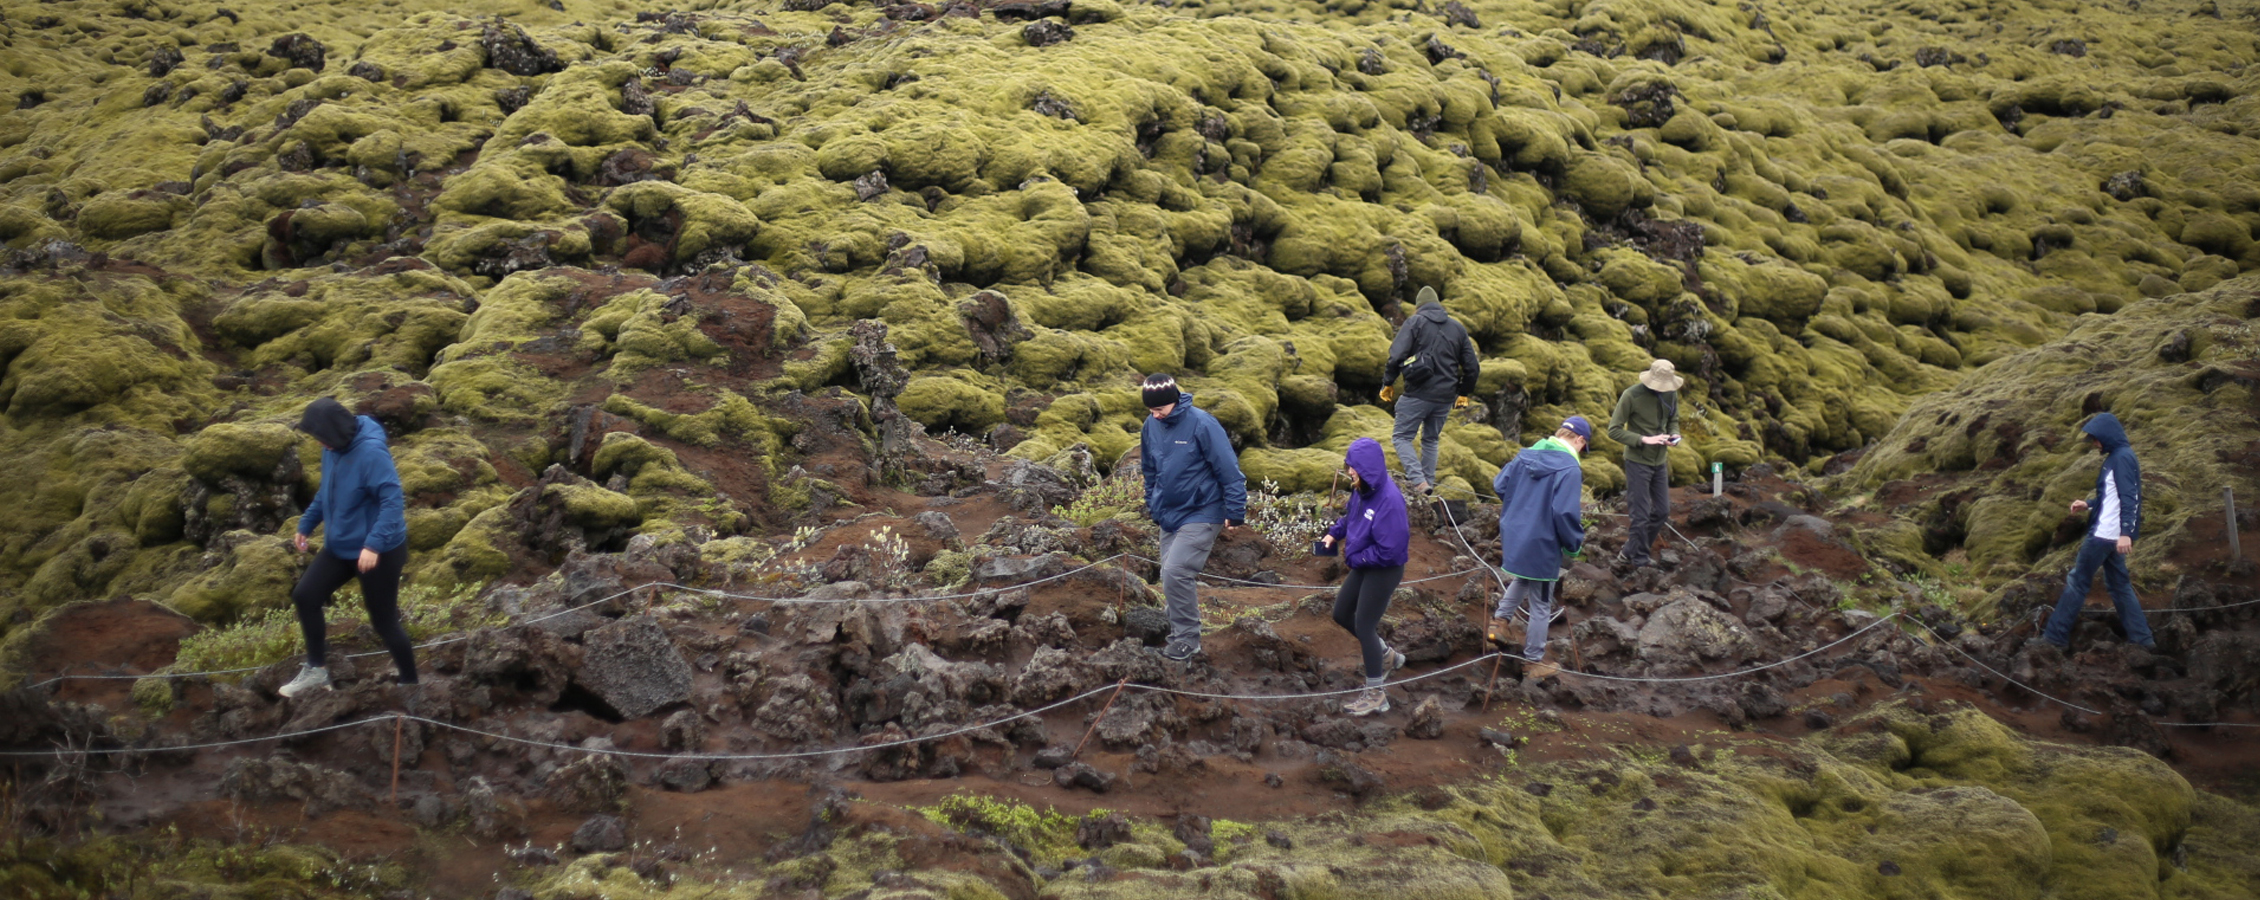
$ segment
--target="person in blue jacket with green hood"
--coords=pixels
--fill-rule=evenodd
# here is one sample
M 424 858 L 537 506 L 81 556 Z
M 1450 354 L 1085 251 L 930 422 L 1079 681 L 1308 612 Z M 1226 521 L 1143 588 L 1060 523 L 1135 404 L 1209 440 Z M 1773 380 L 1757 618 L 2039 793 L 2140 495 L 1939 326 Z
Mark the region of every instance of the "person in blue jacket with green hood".
M 328 686 L 325 604 L 347 580 L 357 578 L 372 626 L 393 659 L 402 685 L 419 683 L 412 647 L 398 610 L 399 583 L 407 556 L 403 491 L 382 425 L 369 416 L 355 416 L 335 399 L 321 398 L 307 406 L 298 427 L 323 445 L 320 483 L 313 501 L 300 517 L 293 545 L 300 552 L 307 552 L 312 531 L 326 525 L 325 539 L 290 595 L 306 644 L 306 660 L 297 676 L 277 691 L 286 698 Z
M 1521 655 L 1529 663 L 1525 675 L 1542 678 L 1558 672 L 1558 667 L 1543 660 L 1548 627 L 1553 613 L 1563 560 L 1580 556 L 1585 536 L 1581 505 L 1582 473 L 1578 456 L 1588 447 L 1593 427 L 1583 416 L 1570 416 L 1550 438 L 1540 440 L 1517 455 L 1494 479 L 1494 489 L 1502 504 L 1500 530 L 1502 569 L 1513 578 L 1494 612 L 1487 635 L 1495 643 L 1504 643 L 1509 620 L 1518 607 L 1527 604 L 1528 624 Z
M 2072 514 L 2087 514 L 2087 527 L 2065 588 L 2045 626 L 2041 638 L 2060 649 L 2068 647 L 2074 622 L 2091 589 L 2096 572 L 2100 569 L 2128 641 L 2147 649 L 2154 649 L 2154 638 L 2132 584 L 2126 557 L 2140 531 L 2142 508 L 2139 466 L 2123 427 L 2113 414 L 2105 412 L 2093 416 L 2081 429 L 2092 446 L 2105 455 L 2092 500 L 2078 500 L 2069 505 Z
M 1186 661 L 1200 651 L 1200 619 L 1195 582 L 1220 534 L 1245 522 L 1246 484 L 1227 432 L 1213 415 L 1192 405 L 1192 395 L 1182 390 L 1172 375 L 1158 373 L 1148 376 L 1141 386 L 1142 401 L 1150 413 L 1141 431 L 1140 458 L 1147 513 L 1160 529 L 1159 551 L 1165 613 L 1172 633 L 1161 654 L 1172 661 Z
M 1377 629 L 1403 576 L 1408 557 L 1410 535 L 1405 500 L 1389 474 L 1383 450 L 1375 439 L 1360 437 L 1349 446 L 1345 459 L 1352 485 L 1345 512 L 1320 541 L 1322 550 L 1339 553 L 1351 571 L 1339 589 L 1333 609 L 1333 620 L 1360 641 L 1366 688 L 1344 706 L 1344 712 L 1355 717 L 1388 711 L 1390 702 L 1383 687 L 1387 674 L 1403 665 L 1405 657 L 1382 642 Z

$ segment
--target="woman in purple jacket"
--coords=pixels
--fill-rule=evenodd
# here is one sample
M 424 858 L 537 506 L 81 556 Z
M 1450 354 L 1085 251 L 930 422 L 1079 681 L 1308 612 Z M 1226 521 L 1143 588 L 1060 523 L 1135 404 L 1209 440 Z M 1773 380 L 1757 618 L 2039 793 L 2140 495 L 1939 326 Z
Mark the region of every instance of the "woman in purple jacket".
M 1346 462 L 1352 486 L 1345 515 L 1336 522 L 1320 542 L 1324 549 L 1340 553 L 1351 570 L 1338 592 L 1332 619 L 1360 641 L 1366 682 L 1365 689 L 1344 706 L 1344 713 L 1361 717 L 1388 711 L 1390 702 L 1382 686 L 1388 673 L 1404 665 L 1405 656 L 1383 644 L 1376 631 L 1404 574 L 1409 544 L 1409 526 L 1403 496 L 1389 475 L 1381 446 L 1372 438 L 1359 438 L 1347 449 Z

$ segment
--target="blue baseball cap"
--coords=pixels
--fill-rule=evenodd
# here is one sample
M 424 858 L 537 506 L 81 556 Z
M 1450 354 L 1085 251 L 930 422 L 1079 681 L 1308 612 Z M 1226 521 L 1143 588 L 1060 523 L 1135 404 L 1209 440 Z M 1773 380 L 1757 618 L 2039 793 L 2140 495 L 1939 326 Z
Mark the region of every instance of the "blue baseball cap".
M 1592 428 L 1588 420 L 1578 415 L 1573 415 L 1563 422 L 1560 428 L 1574 432 L 1580 437 L 1589 441 L 1592 436 Z

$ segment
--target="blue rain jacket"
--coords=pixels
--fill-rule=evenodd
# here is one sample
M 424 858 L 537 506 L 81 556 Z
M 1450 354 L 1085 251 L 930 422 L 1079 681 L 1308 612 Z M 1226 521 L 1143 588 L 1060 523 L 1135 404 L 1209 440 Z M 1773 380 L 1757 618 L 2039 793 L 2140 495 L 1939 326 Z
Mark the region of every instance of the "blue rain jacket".
M 1213 415 L 1192 405 L 1192 394 L 1182 392 L 1174 409 L 1164 418 L 1147 417 L 1141 431 L 1140 456 L 1147 514 L 1163 531 L 1175 531 L 1187 524 L 1243 524 L 1246 513 L 1246 483 L 1226 431 Z
M 1494 489 L 1502 504 L 1500 523 L 1502 569 L 1515 577 L 1535 581 L 1558 581 L 1563 555 L 1580 551 L 1585 535 L 1580 504 L 1582 474 L 1577 454 L 1568 446 L 1549 436 L 1521 452 L 1495 476 Z
M 314 499 L 299 521 L 298 532 L 310 536 L 316 527 L 327 524 L 324 551 L 341 558 L 355 559 L 364 548 L 383 554 L 404 545 L 407 539 L 402 488 L 382 425 L 369 416 L 358 416 L 356 433 L 342 453 L 325 448 L 321 458 L 321 480 Z

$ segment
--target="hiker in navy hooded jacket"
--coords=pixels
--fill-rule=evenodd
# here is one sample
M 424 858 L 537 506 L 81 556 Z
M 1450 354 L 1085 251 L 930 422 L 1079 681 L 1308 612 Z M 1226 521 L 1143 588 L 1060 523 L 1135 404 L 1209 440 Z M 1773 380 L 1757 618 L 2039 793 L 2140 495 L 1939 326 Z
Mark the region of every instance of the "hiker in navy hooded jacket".
M 1217 538 L 1228 529 L 1244 524 L 1246 509 L 1245 479 L 1226 431 L 1212 414 L 1193 406 L 1191 393 L 1182 391 L 1173 376 L 1154 373 L 1142 384 L 1142 398 L 1150 414 L 1141 431 L 1140 457 L 1147 513 L 1160 529 L 1159 554 L 1166 614 L 1172 634 L 1161 654 L 1174 662 L 1187 660 L 1200 650 L 1200 619 L 1195 582 Z
M 2082 429 L 2092 446 L 2105 454 L 2092 500 L 2076 500 L 2069 506 L 2072 514 L 2087 514 L 2087 527 L 2065 588 L 2043 630 L 2042 638 L 2060 649 L 2068 647 L 2074 622 L 2091 589 L 2096 571 L 2100 569 L 2128 640 L 2149 650 L 2155 641 L 2132 585 L 2126 557 L 2139 534 L 2142 508 L 2139 465 L 2121 423 L 2107 411 L 2091 418 Z
M 320 482 L 314 499 L 300 518 L 293 544 L 299 552 L 307 552 L 313 529 L 326 526 L 325 539 L 290 595 L 307 645 L 307 658 L 298 675 L 278 691 L 285 698 L 328 685 L 325 604 L 347 580 L 357 578 L 370 622 L 394 661 L 401 685 L 418 683 L 412 647 L 397 606 L 399 582 L 407 556 L 403 493 L 383 427 L 370 416 L 355 416 L 334 399 L 321 398 L 308 405 L 298 427 L 323 445 Z
M 1509 620 L 1519 606 L 1526 604 L 1528 622 L 1521 655 L 1529 664 L 1525 675 L 1541 678 L 1559 671 L 1557 666 L 1543 661 L 1547 632 L 1555 607 L 1561 569 L 1565 557 L 1574 559 L 1581 553 L 1585 535 L 1581 505 L 1582 474 L 1578 457 L 1589 444 L 1593 428 L 1583 416 L 1570 416 L 1550 438 L 1543 439 L 1518 454 L 1494 479 L 1494 489 L 1502 504 L 1500 523 L 1502 568 L 1513 579 L 1495 610 L 1487 635 L 1493 643 L 1506 644 Z
M 1345 460 L 1352 486 L 1345 513 L 1320 541 L 1323 548 L 1340 554 L 1350 571 L 1339 590 L 1333 609 L 1333 620 L 1360 641 L 1366 689 L 1346 704 L 1343 711 L 1356 717 L 1388 711 L 1390 703 L 1382 686 L 1388 673 L 1404 665 L 1404 656 L 1379 640 L 1378 626 L 1403 578 L 1408 555 L 1410 533 L 1404 498 L 1388 473 L 1383 449 L 1375 439 L 1360 437 L 1349 446 Z

